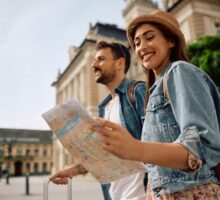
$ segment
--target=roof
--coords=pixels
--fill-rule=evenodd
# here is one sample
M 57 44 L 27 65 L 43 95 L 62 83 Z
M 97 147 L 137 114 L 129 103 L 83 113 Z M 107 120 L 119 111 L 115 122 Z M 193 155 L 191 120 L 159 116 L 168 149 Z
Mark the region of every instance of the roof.
M 77 58 L 78 58 L 82 51 L 82 46 L 86 43 L 88 42 L 95 43 L 97 42 L 94 40 L 88 39 L 84 39 L 79 48 L 79 51 L 78 52 L 73 59 L 65 69 L 62 73 L 60 73 L 56 80 L 50 85 L 52 86 L 56 86 L 57 82 L 59 82 L 63 77 L 66 73 L 70 67 L 72 63 L 74 63 Z
M 97 22 L 93 27 L 90 23 L 90 28 L 89 33 L 91 32 L 96 35 L 99 36 L 103 36 L 111 38 L 112 38 L 116 39 L 114 40 L 127 41 L 126 31 L 125 30 L 118 27 L 114 24 L 106 24 L 99 22 Z M 85 38 L 79 47 L 79 50 L 77 54 L 74 58 L 65 69 L 57 78 L 51 85 L 54 86 L 59 82 L 68 70 L 73 62 L 75 62 L 75 61 L 77 58 L 82 52 L 83 44 L 84 46 L 86 42 L 89 42 L 96 43 L 96 40 L 90 39 L 86 37 Z
M 98 22 L 93 26 L 90 26 L 90 29 L 94 31 L 98 35 L 100 35 L 108 37 L 115 38 L 117 40 L 125 40 L 126 42 L 127 38 L 126 35 L 126 31 L 123 29 L 117 27 L 117 25 L 113 24 L 105 24 Z
M 34 143 L 51 144 L 52 142 L 52 131 L 46 130 L 37 130 L 19 129 L 5 129 L 1 128 L 0 131 L 0 144 L 11 143 Z
M 139 6 L 144 7 L 142 6 L 147 7 L 151 7 L 157 9 L 158 9 L 158 2 L 155 2 L 151 0 L 137 0 L 133 1 L 130 1 L 129 4 L 128 3 L 126 7 L 123 11 L 123 16 L 124 16 L 128 13 L 129 13 L 132 8 L 139 5 Z

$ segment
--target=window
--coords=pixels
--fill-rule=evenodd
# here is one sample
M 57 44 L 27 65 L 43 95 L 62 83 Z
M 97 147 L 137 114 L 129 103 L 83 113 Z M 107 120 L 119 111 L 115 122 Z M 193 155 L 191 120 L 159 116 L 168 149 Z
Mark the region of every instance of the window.
M 34 173 L 38 173 L 38 169 L 39 167 L 38 163 L 34 163 Z
M 17 151 L 16 155 L 18 156 L 22 156 L 22 150 L 21 149 L 17 149 Z
M 47 150 L 45 148 L 43 151 L 43 156 L 46 157 L 47 155 Z
M 17 149 L 16 154 L 16 158 L 20 160 L 22 159 L 22 149 L 18 148 L 20 149 Z
M 43 173 L 47 173 L 47 163 L 43 163 L 43 168 L 42 166 L 43 170 Z
M 215 25 L 216 29 L 216 33 L 219 34 L 220 34 L 220 22 L 216 22 Z
M 26 149 L 26 155 L 27 157 L 30 156 L 30 149 Z
M 34 156 L 35 158 L 39 156 L 39 151 L 40 150 L 36 149 L 34 151 Z
M 30 172 L 30 163 L 26 163 L 26 172 Z
M 3 158 L 4 152 L 4 150 L 0 148 L 0 160 L 4 159 Z

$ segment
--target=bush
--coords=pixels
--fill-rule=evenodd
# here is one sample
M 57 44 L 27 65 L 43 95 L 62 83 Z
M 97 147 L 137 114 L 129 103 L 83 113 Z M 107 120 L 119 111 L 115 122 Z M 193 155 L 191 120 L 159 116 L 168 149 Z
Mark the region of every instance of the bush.
M 202 38 L 199 39 L 186 47 L 186 53 L 190 59 L 192 63 L 199 67 L 207 73 L 211 77 L 218 87 L 220 90 L 220 33 L 219 35 L 213 36 L 206 36 Z

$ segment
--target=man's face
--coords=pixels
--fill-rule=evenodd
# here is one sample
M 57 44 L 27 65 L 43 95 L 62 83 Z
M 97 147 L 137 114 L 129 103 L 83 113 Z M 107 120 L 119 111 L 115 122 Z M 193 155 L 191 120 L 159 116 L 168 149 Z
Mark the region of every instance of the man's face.
M 97 51 L 94 59 L 92 62 L 91 66 L 95 74 L 95 78 L 97 83 L 101 83 L 105 85 L 106 85 L 111 82 L 116 78 L 117 72 L 116 68 L 117 60 L 113 58 L 112 52 L 110 48 L 105 48 Z

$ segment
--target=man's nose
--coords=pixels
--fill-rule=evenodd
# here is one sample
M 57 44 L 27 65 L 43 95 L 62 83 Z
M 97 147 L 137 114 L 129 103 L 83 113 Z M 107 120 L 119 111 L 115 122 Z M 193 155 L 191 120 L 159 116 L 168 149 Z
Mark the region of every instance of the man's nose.
M 91 67 L 93 68 L 97 65 L 96 62 L 97 64 L 96 60 L 93 60 L 91 63 Z

